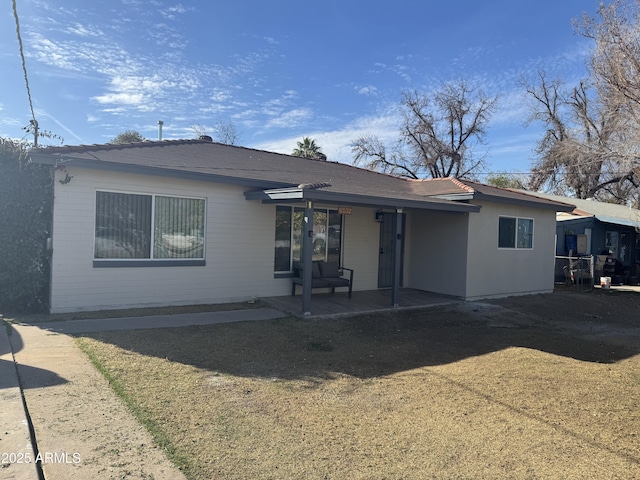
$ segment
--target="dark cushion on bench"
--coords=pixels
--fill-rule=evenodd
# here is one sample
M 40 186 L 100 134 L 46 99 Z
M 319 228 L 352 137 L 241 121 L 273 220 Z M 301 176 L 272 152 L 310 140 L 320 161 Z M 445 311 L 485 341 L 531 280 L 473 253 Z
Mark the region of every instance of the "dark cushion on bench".
M 311 284 L 312 288 L 330 287 L 329 282 L 329 281 L 325 279 L 319 278 L 313 278 Z M 303 285 L 303 279 L 299 277 L 292 277 L 293 283 L 300 285 Z
M 340 278 L 330 277 L 331 278 L 327 278 L 323 279 L 328 282 L 328 286 L 331 287 L 338 287 L 349 286 L 350 283 L 348 279 L 344 278 Z
M 321 288 L 326 287 L 331 288 L 334 293 L 336 287 L 349 287 L 349 297 L 351 299 L 353 274 L 353 270 L 346 268 L 340 268 L 336 262 L 312 261 L 312 268 L 311 288 Z M 296 285 L 303 285 L 302 273 L 303 269 L 302 262 L 296 261 L 293 266 L 294 274 L 292 278 L 292 291 L 291 295 L 294 296 L 296 291 Z M 343 270 L 350 271 L 349 278 L 342 277 Z
M 326 279 L 334 279 L 340 277 L 340 273 L 338 265 L 336 262 L 331 262 L 319 261 L 319 269 L 322 277 Z M 347 283 L 348 286 L 348 280 Z
M 312 262 L 312 278 L 317 279 L 321 278 L 323 277 L 320 266 L 320 262 Z
M 312 278 L 317 279 L 322 279 L 322 274 L 320 268 L 319 261 L 312 261 Z M 296 261 L 293 265 L 294 275 L 298 277 L 302 277 L 303 266 L 303 262 Z

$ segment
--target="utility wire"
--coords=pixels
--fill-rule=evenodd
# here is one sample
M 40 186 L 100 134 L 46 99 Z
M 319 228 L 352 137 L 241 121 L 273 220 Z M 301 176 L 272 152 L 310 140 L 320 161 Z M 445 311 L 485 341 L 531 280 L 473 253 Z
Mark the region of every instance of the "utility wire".
M 30 122 L 34 131 L 34 147 L 38 147 L 38 123 L 35 116 L 26 67 L 23 44 L 20 31 L 19 20 L 17 9 L 16 0 L 12 0 L 13 10 L 16 26 L 17 40 L 18 38 L 20 56 L 21 58 L 28 99 L 32 118 Z

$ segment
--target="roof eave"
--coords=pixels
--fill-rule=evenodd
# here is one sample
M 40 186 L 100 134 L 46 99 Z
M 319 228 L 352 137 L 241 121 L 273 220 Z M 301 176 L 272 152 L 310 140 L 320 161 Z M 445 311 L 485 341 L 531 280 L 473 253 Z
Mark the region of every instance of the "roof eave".
M 525 206 L 549 210 L 557 212 L 572 212 L 576 206 L 550 200 L 543 202 L 523 198 L 512 198 L 496 195 L 492 195 L 476 192 L 474 199 L 480 201 L 484 200 L 499 203 L 509 204 L 510 205 Z
M 464 201 L 473 200 L 474 196 L 474 193 L 464 193 L 460 194 L 445 194 L 433 195 L 429 195 L 429 198 L 435 198 L 444 200 L 455 201 Z
M 637 229 L 640 228 L 640 221 L 636 220 L 636 221 L 629 219 L 625 219 L 595 214 L 594 217 L 601 222 L 606 223 L 619 225 L 624 226 L 632 227 Z
M 390 208 L 402 208 L 434 210 L 456 213 L 478 212 L 482 207 L 475 205 L 444 201 L 419 200 L 377 196 L 373 195 L 363 195 L 313 189 L 285 188 L 270 190 L 257 190 L 245 192 L 245 199 L 250 200 L 256 200 L 265 203 L 275 203 L 310 200 L 328 203 L 379 208 L 383 207 Z
M 44 154 L 36 153 L 32 155 L 32 160 L 37 163 L 54 166 L 65 165 L 98 170 L 111 171 L 176 178 L 201 181 L 214 182 L 226 184 L 240 185 L 248 187 L 261 188 L 280 188 L 292 186 L 289 184 L 281 182 L 223 175 L 162 167 L 137 165 L 125 163 L 104 162 L 99 160 L 78 159 L 71 156 L 54 154 Z

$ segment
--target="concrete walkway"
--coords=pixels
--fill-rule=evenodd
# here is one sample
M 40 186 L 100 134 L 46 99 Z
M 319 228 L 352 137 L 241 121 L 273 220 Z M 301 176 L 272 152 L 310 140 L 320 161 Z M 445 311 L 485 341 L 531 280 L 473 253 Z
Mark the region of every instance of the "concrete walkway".
M 276 319 L 286 315 L 275 309 L 257 309 L 162 316 L 93 320 L 82 320 L 12 325 L 10 336 L 6 327 L 0 324 L 0 444 L 0 453 L 10 454 L 0 466 L 0 478 L 8 480 L 139 479 L 184 479 L 183 475 L 166 457 L 163 451 L 154 444 L 150 435 L 138 422 L 102 376 L 79 349 L 70 334 L 113 330 L 175 327 Z M 29 431 L 29 418 L 35 433 L 34 449 Z M 34 463 L 37 453 L 43 461 L 39 464 Z M 27 412 L 23 405 L 23 394 L 26 401 Z
M 28 423 L 24 407 L 16 367 L 14 361 L 7 329 L 3 322 L 0 322 L 0 456 L 0 478 L 7 480 L 25 480 L 38 479 L 38 471 L 33 461 L 35 457 L 31 442 Z

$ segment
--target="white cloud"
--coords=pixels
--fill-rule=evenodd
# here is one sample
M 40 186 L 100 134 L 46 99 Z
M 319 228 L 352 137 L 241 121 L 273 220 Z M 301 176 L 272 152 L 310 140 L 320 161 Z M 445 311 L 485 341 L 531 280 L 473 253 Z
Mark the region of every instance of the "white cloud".
M 378 90 L 375 86 L 369 85 L 365 86 L 359 86 L 355 87 L 355 90 L 358 94 L 368 96 L 375 96 L 379 94 Z
M 64 70 L 81 71 L 82 69 L 74 60 L 74 53 L 65 43 L 57 43 L 42 36 L 36 33 L 31 36 L 30 42 L 37 60 L 41 62 Z
M 103 35 L 103 32 L 98 28 L 94 26 L 88 27 L 77 23 L 72 26 L 67 28 L 65 32 L 75 35 L 86 37 L 98 37 Z
M 156 108 L 158 103 L 168 96 L 170 91 L 176 88 L 176 84 L 174 81 L 162 78 L 158 74 L 151 77 L 137 76 L 117 76 L 112 78 L 107 93 L 93 97 L 91 98 L 101 104 L 108 104 L 124 106 L 132 106 L 141 111 L 152 111 Z
M 392 71 L 395 73 L 408 83 L 412 82 L 411 81 L 411 76 L 407 73 L 408 67 L 404 65 L 396 65 L 392 67 Z
M 490 123 L 493 125 L 506 125 L 523 124 L 530 115 L 526 94 L 525 92 L 519 89 L 512 89 L 511 91 L 507 91 L 500 95 L 495 113 L 492 115 Z
M 313 112 L 307 108 L 299 108 L 281 114 L 266 123 L 266 128 L 294 128 L 301 125 L 310 120 L 313 116 Z
M 137 106 L 143 103 L 145 98 L 142 94 L 138 93 L 111 93 L 107 94 L 93 97 L 93 99 L 102 104 L 111 104 L 132 105 Z
M 301 131 L 296 135 L 257 143 L 252 147 L 265 150 L 288 154 L 295 148 L 296 142 L 305 136 L 313 137 L 331 162 L 336 161 L 344 163 L 352 163 L 353 155 L 351 151 L 351 144 L 361 135 L 374 135 L 389 144 L 396 140 L 398 132 L 397 126 L 399 121 L 393 109 L 388 109 L 378 115 L 362 116 L 337 129 L 328 130 Z
M 214 88 L 210 98 L 213 102 L 219 103 L 227 101 L 231 98 L 231 94 L 230 90 L 223 88 L 216 88 L 218 87 Z
M 234 108 L 230 105 L 220 104 L 215 104 L 201 107 L 198 110 L 199 113 L 207 115 L 212 115 L 216 116 L 222 113 L 231 111 Z
M 159 10 L 160 14 L 165 17 L 173 20 L 176 16 L 176 14 L 184 14 L 188 11 L 194 9 L 188 9 L 181 4 L 177 4 L 177 5 L 167 8 L 163 10 Z

